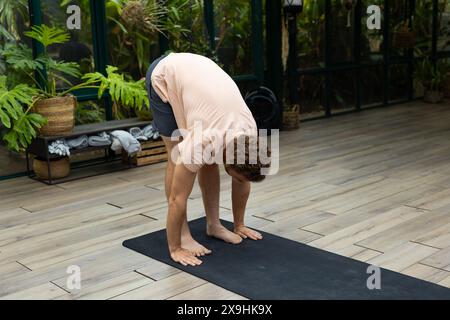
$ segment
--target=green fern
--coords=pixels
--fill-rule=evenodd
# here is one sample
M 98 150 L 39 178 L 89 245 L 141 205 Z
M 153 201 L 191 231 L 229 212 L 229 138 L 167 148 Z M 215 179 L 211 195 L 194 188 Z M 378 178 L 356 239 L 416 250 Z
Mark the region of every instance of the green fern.
M 148 98 L 144 83 L 144 80 L 135 81 L 131 80 L 126 80 L 123 74 L 117 73 L 118 68 L 113 66 L 107 66 L 106 70 L 107 76 L 105 76 L 98 72 L 85 74 L 82 79 L 85 81 L 84 85 L 94 85 L 98 86 L 98 99 L 102 97 L 106 90 L 108 90 L 110 95 L 114 102 L 119 104 L 127 108 L 135 108 L 140 111 L 144 106 L 148 109 L 149 105 Z
M 43 45 L 46 51 L 47 47 L 53 44 L 61 44 L 66 42 L 70 39 L 70 35 L 62 29 L 57 28 L 53 27 L 49 27 L 45 25 L 36 25 L 31 28 L 31 31 L 24 32 L 25 35 L 39 42 Z

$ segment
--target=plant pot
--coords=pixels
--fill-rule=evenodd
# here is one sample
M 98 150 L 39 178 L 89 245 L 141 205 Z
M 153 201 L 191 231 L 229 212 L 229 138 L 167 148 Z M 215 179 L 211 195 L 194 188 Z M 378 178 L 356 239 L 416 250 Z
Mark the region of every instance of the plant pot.
M 61 158 L 55 159 L 50 160 L 50 171 L 52 179 L 57 179 L 67 177 L 70 173 L 70 162 L 69 157 L 65 157 Z M 33 158 L 33 169 L 37 177 L 47 180 L 49 179 L 48 173 L 48 169 L 46 160 L 41 160 L 37 158 Z
M 283 129 L 288 131 L 291 130 L 295 130 L 299 128 L 300 120 L 299 108 L 298 106 L 294 106 L 291 111 L 283 112 Z
M 424 95 L 424 99 L 422 99 L 426 102 L 436 104 L 442 102 L 444 96 L 443 92 L 437 91 L 427 90 Z
M 56 136 L 68 134 L 72 132 L 75 125 L 75 116 L 76 98 L 70 94 L 69 96 L 38 100 L 33 107 L 35 112 L 40 114 L 48 119 L 48 123 L 39 130 L 40 134 L 44 136 Z
M 407 31 L 403 30 L 404 31 L 399 31 L 394 33 L 393 36 L 393 47 L 399 49 L 410 49 L 415 47 L 416 41 L 415 33 L 411 31 Z

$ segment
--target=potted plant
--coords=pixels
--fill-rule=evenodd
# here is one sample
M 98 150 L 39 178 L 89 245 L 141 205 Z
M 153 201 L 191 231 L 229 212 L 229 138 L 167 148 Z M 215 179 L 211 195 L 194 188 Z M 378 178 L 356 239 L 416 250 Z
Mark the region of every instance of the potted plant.
M 447 81 L 448 73 L 449 68 L 447 64 L 443 62 L 439 62 L 435 67 L 431 61 L 428 58 L 417 64 L 415 74 L 416 79 L 421 82 L 424 89 L 424 101 L 431 103 L 438 103 L 442 101 L 444 97 L 444 89 Z
M 33 110 L 38 113 L 47 118 L 47 124 L 40 128 L 40 133 L 49 136 L 61 135 L 72 132 L 74 125 L 74 112 L 76 104 L 76 98 L 67 91 L 61 92 L 57 91 L 57 83 L 64 83 L 71 86 L 71 84 L 67 77 L 80 78 L 79 64 L 71 62 L 57 61 L 50 56 L 48 52 L 48 46 L 55 44 L 61 44 L 69 41 L 69 34 L 61 29 L 45 26 L 47 25 L 36 25 L 31 28 L 31 30 L 24 33 L 26 36 L 36 40 L 42 47 L 42 52 L 35 58 L 33 58 L 31 49 L 24 45 L 19 45 L 11 44 L 5 47 L 2 52 L 6 59 L 6 63 L 14 70 L 19 73 L 24 74 L 35 84 L 35 100 L 33 106 Z M 34 79 L 36 74 L 40 75 L 39 80 Z
M 299 128 L 300 120 L 300 110 L 299 105 L 295 105 L 285 109 L 283 113 L 283 129 L 286 130 L 295 130 Z
M 410 29 L 409 24 L 407 21 L 402 24 L 398 30 L 393 33 L 393 44 L 394 48 L 401 49 L 409 49 L 414 48 L 414 47 L 416 43 L 416 37 L 415 32 Z
M 123 74 L 119 74 L 116 67 L 108 66 L 106 72 L 106 76 L 98 72 L 86 74 L 77 85 L 73 85 L 67 78 L 80 79 L 79 65 L 75 63 L 54 60 L 48 53 L 47 48 L 53 44 L 63 43 L 69 40 L 69 34 L 60 29 L 42 25 L 33 27 L 31 31 L 24 33 L 29 37 L 34 39 L 42 45 L 43 52 L 34 59 L 31 50 L 27 45 L 11 43 L 6 45 L 0 50 L 6 64 L 12 71 L 6 76 L 0 76 L 0 121 L 9 131 L 2 137 L 7 143 L 8 149 L 15 151 L 24 151 L 39 132 L 44 135 L 63 135 L 72 131 L 74 126 L 74 118 L 76 107 L 76 98 L 70 93 L 78 89 L 96 88 L 100 99 L 107 89 L 115 105 L 130 109 L 144 110 L 149 108 L 149 104 L 143 78 L 139 81 L 127 80 Z M 67 158 L 58 158 L 51 162 L 52 172 L 61 172 L 61 178 L 69 173 L 69 162 Z M 45 178 L 47 170 L 38 170 L 45 167 L 39 159 L 35 159 L 33 166 L 38 172 L 42 171 L 40 177 Z M 57 90 L 57 83 L 67 83 L 67 89 Z M 35 80 L 35 74 L 40 74 L 39 78 L 45 82 Z M 20 82 L 17 86 L 11 86 L 13 82 Z M 25 83 L 23 76 L 27 78 L 29 83 Z M 18 81 L 18 75 L 23 77 Z
M 9 131 L 2 137 L 6 144 L 7 148 L 17 152 L 24 151 L 36 136 L 39 129 L 46 124 L 46 119 L 40 115 L 32 112 L 32 108 L 35 101 L 34 97 L 37 95 L 38 91 L 34 88 L 26 84 L 19 84 L 12 87 L 8 85 L 7 77 L 3 75 L 0 78 L 0 123 Z

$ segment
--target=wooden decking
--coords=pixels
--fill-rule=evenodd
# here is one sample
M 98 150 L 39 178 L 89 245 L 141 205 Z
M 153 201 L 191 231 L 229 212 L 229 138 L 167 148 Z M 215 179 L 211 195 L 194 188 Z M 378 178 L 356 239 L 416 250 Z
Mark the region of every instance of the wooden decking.
M 263 183 L 254 185 L 247 211 L 247 221 L 249 225 L 284 237 L 450 287 L 450 104 L 442 104 L 437 106 L 413 103 L 302 124 L 301 130 L 281 134 L 280 172 Z M 164 163 L 67 183 L 55 186 L 49 186 L 24 178 L 0 182 L 0 298 L 68 299 L 237 299 L 242 297 L 122 247 L 122 240 L 164 228 L 166 208 L 163 190 Z M 82 290 L 67 289 L 67 266 L 81 266 Z M 221 201 L 223 218 L 230 221 L 230 181 L 223 175 Z M 189 219 L 203 215 L 200 193 L 196 186 L 189 202 Z

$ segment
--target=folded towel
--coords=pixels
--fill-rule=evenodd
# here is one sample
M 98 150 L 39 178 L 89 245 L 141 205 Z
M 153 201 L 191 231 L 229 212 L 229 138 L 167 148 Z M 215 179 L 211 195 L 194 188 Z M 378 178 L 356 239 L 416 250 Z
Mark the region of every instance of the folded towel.
M 149 138 L 145 136 L 142 130 L 138 127 L 132 127 L 134 128 L 130 128 L 129 131 L 132 136 L 138 140 L 147 141 L 148 139 Z
M 137 152 L 141 151 L 141 146 L 138 140 L 132 136 L 129 132 L 121 130 L 117 130 L 110 133 L 111 137 L 112 135 L 113 142 L 111 146 L 112 150 L 116 151 L 120 150 L 120 147 L 124 149 L 128 154 L 130 156 L 134 156 Z
M 148 139 L 153 139 L 153 137 L 156 131 L 157 131 L 152 124 L 150 124 L 142 129 L 142 134 Z
M 89 146 L 88 139 L 87 135 L 83 135 L 76 138 L 69 140 L 67 140 L 67 145 L 72 149 L 79 149 L 86 148 Z
M 56 140 L 51 143 L 48 148 L 48 150 L 50 154 L 54 154 L 62 156 L 70 156 L 70 147 L 69 147 L 64 139 L 59 139 L 61 140 Z
M 96 136 L 91 136 L 88 138 L 88 142 L 89 146 L 97 147 L 98 146 L 106 146 L 111 145 L 112 141 L 111 137 L 106 132 L 102 132 L 102 133 Z

